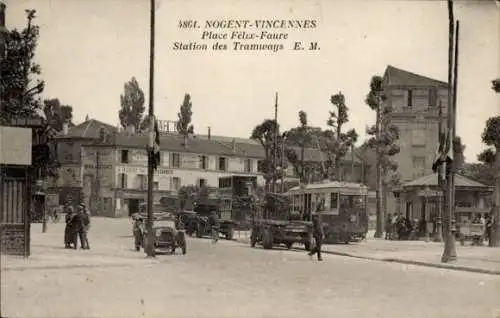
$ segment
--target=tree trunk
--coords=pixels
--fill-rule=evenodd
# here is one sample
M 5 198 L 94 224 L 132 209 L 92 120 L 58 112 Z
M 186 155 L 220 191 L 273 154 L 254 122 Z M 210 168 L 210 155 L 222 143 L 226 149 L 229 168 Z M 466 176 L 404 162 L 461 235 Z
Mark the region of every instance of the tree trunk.
M 376 238 L 380 238 L 383 236 L 384 228 L 384 216 L 382 208 L 383 187 L 382 172 L 382 166 L 380 141 L 381 128 L 380 126 L 381 122 L 380 105 L 380 101 L 379 99 L 376 115 L 376 130 L 377 147 L 376 178 L 377 182 L 376 191 L 376 231 L 374 237 Z
M 337 130 L 336 134 L 337 142 L 337 154 L 335 157 L 335 162 L 337 178 L 337 181 L 342 181 L 341 170 L 341 165 L 340 148 L 341 144 L 340 143 L 341 126 L 342 125 L 338 123 L 338 119 L 337 122 Z
M 491 246 L 497 247 L 500 246 L 500 148 L 496 148 L 495 161 L 495 166 L 496 176 L 495 180 L 494 199 L 495 208 L 493 212 L 494 224 L 493 222 L 492 233 Z

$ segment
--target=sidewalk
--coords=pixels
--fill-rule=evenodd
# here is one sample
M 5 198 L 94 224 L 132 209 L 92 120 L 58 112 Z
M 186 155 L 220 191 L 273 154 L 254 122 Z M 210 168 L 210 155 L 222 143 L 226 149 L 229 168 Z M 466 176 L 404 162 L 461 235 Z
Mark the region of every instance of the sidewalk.
M 485 246 L 462 246 L 457 242 L 456 246 L 457 260 L 451 263 L 441 263 L 441 258 L 444 248 L 444 243 L 417 241 L 391 241 L 373 238 L 373 233 L 369 233 L 367 240 L 359 243 L 343 244 L 323 245 L 322 249 L 324 253 L 370 260 L 391 262 L 457 270 L 496 275 L 500 275 L 500 248 L 492 248 Z M 248 245 L 250 234 L 249 232 L 235 232 L 235 239 Z
M 145 264 L 145 256 L 143 252 L 137 252 L 133 250 L 133 239 L 131 235 L 131 223 L 123 220 L 108 219 L 95 217 L 92 221 L 92 226 L 90 234 L 90 241 L 91 251 L 79 249 L 64 249 L 63 239 L 64 233 L 64 223 L 60 222 L 56 224 L 49 223 L 47 233 L 42 233 L 42 224 L 33 224 L 31 230 L 31 256 L 27 258 L 8 255 L 1 255 L 0 267 L 2 271 L 17 271 L 43 269 L 65 269 L 100 267 L 126 267 Z M 155 258 L 146 261 L 153 263 L 158 262 Z M 99 242 L 99 244 L 92 244 L 92 242 Z

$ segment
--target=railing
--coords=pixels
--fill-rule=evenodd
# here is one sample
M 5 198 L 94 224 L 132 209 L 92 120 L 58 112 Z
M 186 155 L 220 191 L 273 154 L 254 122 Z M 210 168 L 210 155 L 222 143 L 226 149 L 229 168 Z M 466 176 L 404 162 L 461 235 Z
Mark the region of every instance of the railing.
M 482 213 L 480 214 L 488 213 L 490 212 L 490 208 L 469 207 L 462 207 L 456 206 L 455 209 L 455 213 Z
M 430 106 L 424 107 L 420 107 L 414 106 L 416 107 L 401 107 L 403 108 L 397 107 L 393 107 L 392 113 L 395 114 L 413 114 L 417 115 L 420 114 L 424 115 L 425 114 L 429 115 L 438 116 L 439 114 L 439 107 L 428 107 Z M 443 115 L 446 115 L 446 112 L 444 108 L 443 111 Z

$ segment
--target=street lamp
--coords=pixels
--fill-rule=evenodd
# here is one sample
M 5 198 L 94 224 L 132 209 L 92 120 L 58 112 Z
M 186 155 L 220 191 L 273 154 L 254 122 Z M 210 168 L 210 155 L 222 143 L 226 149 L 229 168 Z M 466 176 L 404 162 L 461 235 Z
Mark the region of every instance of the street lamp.
M 430 216 L 428 209 L 428 198 L 431 194 L 431 191 L 429 187 L 427 185 L 426 188 L 424 190 L 424 209 L 425 213 L 424 217 L 425 223 L 425 229 L 424 227 L 425 233 L 425 241 L 428 242 L 429 242 L 430 239 L 429 234 L 429 223 L 428 216 Z

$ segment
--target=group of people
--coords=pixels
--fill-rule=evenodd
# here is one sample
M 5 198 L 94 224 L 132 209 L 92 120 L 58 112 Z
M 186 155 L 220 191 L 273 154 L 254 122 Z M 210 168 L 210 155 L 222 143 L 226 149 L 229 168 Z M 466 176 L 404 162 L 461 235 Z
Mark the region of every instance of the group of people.
M 411 240 L 416 239 L 419 233 L 425 230 L 426 226 L 426 223 L 416 220 L 412 220 L 402 215 L 401 213 L 393 215 L 389 213 L 386 220 L 385 239 L 388 240 Z
M 78 249 L 78 238 L 80 241 L 80 245 L 81 249 L 90 249 L 88 237 L 88 232 L 90 228 L 90 216 L 86 207 L 85 204 L 79 204 L 76 209 L 76 210 L 71 206 L 68 203 L 65 208 L 66 216 L 65 220 L 66 224 L 65 230 L 64 239 L 65 248 L 70 249 L 68 248 Z

